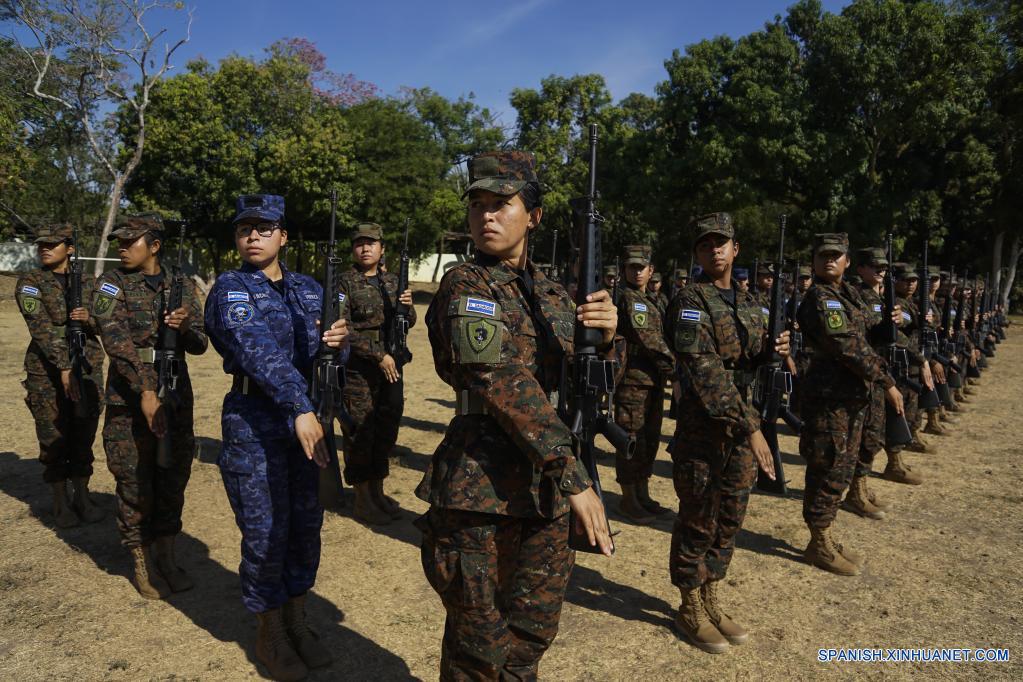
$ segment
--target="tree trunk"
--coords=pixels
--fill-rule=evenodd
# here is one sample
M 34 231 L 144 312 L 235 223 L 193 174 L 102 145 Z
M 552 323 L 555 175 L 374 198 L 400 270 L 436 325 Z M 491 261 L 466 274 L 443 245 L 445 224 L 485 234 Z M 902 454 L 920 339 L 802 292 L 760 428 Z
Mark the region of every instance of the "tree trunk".
M 93 275 L 97 278 L 103 273 L 104 263 L 102 259 L 106 257 L 108 250 L 108 237 L 112 231 L 121 199 L 126 178 L 123 174 L 119 174 L 114 177 L 110 191 L 107 212 L 103 228 L 100 234 L 96 252 Z
M 991 285 L 995 291 L 1000 291 L 1001 275 L 1001 270 L 1003 259 L 1005 229 L 999 229 L 995 236 L 992 246 L 991 259 L 991 272 L 992 276 Z
M 1023 239 L 1020 234 L 1016 234 L 1013 239 L 1010 251 L 1010 259 L 1004 285 L 1000 290 L 999 300 L 1004 310 L 1008 313 L 1010 296 L 1016 275 L 1018 262 L 1023 245 Z

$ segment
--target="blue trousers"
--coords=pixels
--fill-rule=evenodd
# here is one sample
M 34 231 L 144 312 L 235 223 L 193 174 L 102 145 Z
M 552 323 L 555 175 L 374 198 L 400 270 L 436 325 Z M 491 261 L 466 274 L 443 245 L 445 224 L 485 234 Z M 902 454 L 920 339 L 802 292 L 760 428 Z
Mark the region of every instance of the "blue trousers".
M 246 443 L 227 443 L 221 462 L 221 472 L 227 494 L 242 534 L 240 576 L 243 603 L 248 610 L 257 613 L 281 607 L 291 597 L 302 595 L 314 585 L 320 557 L 323 511 L 318 498 L 318 466 L 305 456 L 298 442 L 293 438 Z M 247 466 L 230 466 L 232 462 L 244 462 Z

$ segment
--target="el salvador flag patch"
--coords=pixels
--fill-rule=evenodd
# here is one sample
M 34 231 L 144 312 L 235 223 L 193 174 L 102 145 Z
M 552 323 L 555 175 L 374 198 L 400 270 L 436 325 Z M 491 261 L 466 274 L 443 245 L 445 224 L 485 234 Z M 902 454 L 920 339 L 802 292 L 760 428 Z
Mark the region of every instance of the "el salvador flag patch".
M 643 312 L 647 312 L 648 310 L 647 305 L 637 302 L 638 303 L 634 303 L 634 310 L 636 311 Z
M 902 316 L 903 320 L 908 322 L 912 320 L 912 316 L 908 313 L 906 312 L 902 312 Z
M 467 312 L 473 312 L 478 313 L 492 317 L 494 317 L 496 312 L 496 304 L 497 303 L 477 298 L 469 297 L 467 298 L 465 308 Z
M 841 302 L 834 300 L 826 300 L 826 308 L 834 310 L 842 310 L 843 308 Z
M 40 294 L 40 290 L 38 288 L 28 285 L 23 285 L 21 292 L 28 295 L 37 296 Z
M 683 309 L 680 315 L 680 319 L 686 321 L 698 322 L 702 319 L 702 315 L 701 311 L 697 310 L 689 309 Z
M 227 291 L 227 302 L 248 302 L 250 299 L 248 292 L 232 291 Z
M 770 311 L 768 308 L 764 307 L 761 308 L 761 309 L 764 315 L 770 315 Z
M 108 282 L 104 282 L 100 287 L 99 291 L 112 297 L 116 297 L 120 292 L 120 288 Z
M 338 301 L 339 303 L 343 303 L 345 301 L 346 297 L 345 293 L 341 292 L 338 292 Z
M 881 304 L 874 304 L 873 307 L 873 311 L 878 313 L 882 312 L 883 308 Z

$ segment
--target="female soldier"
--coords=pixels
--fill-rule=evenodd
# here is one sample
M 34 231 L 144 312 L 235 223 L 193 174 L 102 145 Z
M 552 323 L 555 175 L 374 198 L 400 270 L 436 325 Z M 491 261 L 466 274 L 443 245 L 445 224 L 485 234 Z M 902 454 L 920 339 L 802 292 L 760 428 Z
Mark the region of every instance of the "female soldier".
M 156 346 L 161 325 L 160 313 L 172 282 L 158 257 L 163 245 L 162 223 L 151 217 L 129 217 L 108 237 L 119 242 L 120 267 L 99 277 L 92 313 L 97 318 L 103 345 L 111 363 L 106 390 L 106 415 L 103 436 L 108 467 L 117 481 L 118 519 L 123 544 L 132 552 L 134 563 L 134 584 L 143 597 L 155 599 L 192 588 L 193 583 L 176 564 L 173 547 L 175 535 L 181 531 L 181 514 L 194 451 L 192 390 L 183 351 L 178 359 L 179 371 L 175 400 L 163 405 L 157 396 L 158 378 L 154 366 Z M 208 346 L 194 283 L 185 279 L 180 308 L 165 312 L 162 322 L 180 333 L 179 349 L 193 355 L 203 354 Z M 169 434 L 170 466 L 157 467 L 158 442 Z
M 751 385 L 757 369 L 771 349 L 765 340 L 767 320 L 754 296 L 740 289 L 732 277 L 732 264 L 739 251 L 730 214 L 717 212 L 698 219 L 694 252 L 702 272 L 697 282 L 682 290 L 668 309 L 666 333 L 678 360 L 680 379 L 675 385 L 678 415 L 673 451 L 675 488 L 680 502 L 671 540 L 670 567 L 672 581 L 680 590 L 683 598 L 675 622 L 680 633 L 701 650 L 718 654 L 749 639 L 746 631 L 723 612 L 718 599 L 718 585 L 724 577 L 734 551 L 735 537 L 743 522 L 758 465 L 774 479 L 773 454 L 761 431 L 760 414 L 752 405 Z M 789 333 L 785 332 L 772 345 L 783 357 L 787 357 Z
M 40 445 L 40 461 L 44 466 L 43 479 L 52 486 L 54 521 L 59 528 L 77 526 L 80 518 L 90 524 L 103 518 L 103 511 L 93 504 L 88 494 L 88 483 L 93 471 L 92 449 L 101 409 L 98 390 L 102 377 L 103 353 L 96 336 L 97 328 L 87 309 L 81 306 L 69 311 L 69 260 L 76 247 L 72 244 L 73 229 L 70 224 L 44 226 L 38 230 L 35 242 L 42 268 L 23 274 L 16 283 L 16 299 L 32 337 L 23 361 L 27 376 L 24 385 L 27 391 L 26 402 L 33 416 Z M 91 367 L 91 372 L 84 372 L 81 386 L 73 378 L 67 338 L 68 320 L 80 321 L 86 334 L 86 359 Z M 82 305 L 89 306 L 96 283 L 92 276 L 82 274 Z M 67 498 L 67 481 L 73 481 L 74 497 L 70 504 Z
M 571 432 L 560 419 L 554 405 L 563 356 L 571 351 L 575 320 L 602 331 L 606 349 L 611 352 L 618 315 L 605 290 L 591 295 L 586 304 L 576 308 L 561 285 L 546 278 L 527 258 L 528 235 L 542 219 L 541 192 L 531 153 L 508 151 L 479 155 L 469 162 L 468 223 L 477 253 L 475 260 L 458 265 L 446 274 L 429 309 L 427 323 L 437 372 L 454 390 L 458 409 L 416 492 L 432 506 L 415 524 L 423 531 L 422 562 L 428 580 L 441 597 L 447 613 L 441 660 L 441 679 L 535 679 L 539 661 L 555 637 L 574 553 L 568 547 L 570 506 L 593 545 L 611 554 L 604 509 L 581 462 L 574 457 Z
M 332 658 L 305 621 L 304 597 L 314 583 L 319 561 L 323 511 L 318 499 L 318 468 L 330 462 L 324 434 L 308 395 L 308 379 L 321 337 L 318 330 L 323 290 L 313 278 L 285 270 L 278 257 L 287 240 L 287 232 L 283 229 L 284 199 L 275 195 L 251 195 L 238 198 L 234 241 L 244 263 L 240 269 L 220 274 L 206 301 L 205 322 L 214 346 L 224 359 L 224 372 L 233 376 L 232 390 L 224 397 L 222 412 L 223 449 L 218 461 L 225 487 L 242 536 L 242 559 L 239 570 L 244 606 L 258 617 L 256 656 L 278 680 L 304 679 L 310 667 L 328 666 Z M 321 338 L 336 349 L 346 343 L 347 327 L 341 319 Z M 347 345 L 338 361 L 347 360 Z
M 854 287 L 842 280 L 849 263 L 847 234 L 837 233 L 815 235 L 813 254 L 815 285 L 808 291 L 797 312 L 798 322 L 808 344 L 813 350 L 813 358 L 804 378 L 802 412 L 804 426 L 800 435 L 800 454 L 806 461 L 803 517 L 811 532 L 811 539 L 804 555 L 809 563 L 838 575 L 858 575 L 862 564 L 861 556 L 846 549 L 832 537 L 831 530 L 840 502 L 854 474 L 871 386 L 875 381 L 883 387 L 886 399 L 901 415 L 903 411 L 902 396 L 887 371 L 883 360 L 871 347 L 868 340 L 862 299 Z

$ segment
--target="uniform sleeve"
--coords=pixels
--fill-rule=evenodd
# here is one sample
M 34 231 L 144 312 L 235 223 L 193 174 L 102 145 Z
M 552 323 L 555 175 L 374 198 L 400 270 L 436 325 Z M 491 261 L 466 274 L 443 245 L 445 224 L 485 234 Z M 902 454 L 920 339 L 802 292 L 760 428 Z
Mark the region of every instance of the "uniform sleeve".
M 58 336 L 54 325 L 43 303 L 41 290 L 34 278 L 28 275 L 24 275 L 18 279 L 16 287 L 16 297 L 19 308 L 25 321 L 32 339 L 40 349 L 47 361 L 60 370 L 70 369 L 70 362 L 66 340 Z
M 293 364 L 291 358 L 280 349 L 265 317 L 250 300 L 245 288 L 225 275 L 218 279 L 207 299 L 204 316 L 205 331 L 225 358 L 229 357 L 268 396 L 287 418 L 289 426 L 293 432 L 295 416 L 315 411 L 307 394 L 308 384 L 306 379 Z
M 895 384 L 886 369 L 884 360 L 873 350 L 864 336 L 856 332 L 850 323 L 843 303 L 814 287 L 806 296 L 797 313 L 800 328 L 813 339 L 815 346 L 832 356 L 856 375 L 867 382 L 880 382 L 886 389 Z
M 665 340 L 663 333 L 663 325 L 654 323 L 655 316 L 649 308 L 655 305 L 651 302 L 642 301 L 634 295 L 622 296 L 618 313 L 618 333 L 623 336 L 627 344 L 640 351 L 655 366 L 662 377 L 669 377 L 674 369 L 674 357 Z
M 669 327 L 674 331 L 671 341 L 683 374 L 688 381 L 689 387 L 710 419 L 728 428 L 735 439 L 745 439 L 761 428 L 759 415 L 754 408 L 743 400 L 717 350 L 712 321 L 705 304 L 695 290 L 686 289 L 668 311 L 677 316 Z
M 515 350 L 515 342 L 500 315 L 500 309 L 488 287 L 480 275 L 471 271 L 461 271 L 447 276 L 433 302 L 428 320 L 430 338 L 438 374 L 450 385 L 465 387 L 482 400 L 488 413 L 514 443 L 546 476 L 555 480 L 563 494 L 581 493 L 593 484 L 583 466 L 574 455 L 572 433 L 559 417 L 540 384 Z M 481 312 L 470 311 L 466 303 L 470 298 L 491 305 L 478 308 Z
M 192 355 L 202 355 L 208 349 L 208 339 L 205 329 L 203 310 L 200 305 L 196 284 L 192 281 L 185 280 L 185 303 L 189 311 L 189 324 L 187 332 L 181 336 L 185 352 Z
M 98 281 L 92 304 L 92 314 L 96 319 L 104 349 L 111 361 L 111 369 L 126 379 L 132 392 L 138 395 L 145 391 L 157 391 L 158 378 L 154 366 L 143 363 L 132 340 L 125 294 L 122 287 L 114 278 L 103 277 Z
M 82 278 L 82 304 L 90 313 L 89 320 L 83 323 L 83 327 L 87 335 L 95 338 L 99 337 L 100 332 L 97 318 L 92 313 L 92 309 L 91 304 L 95 296 L 96 282 L 95 277 L 83 273 Z

